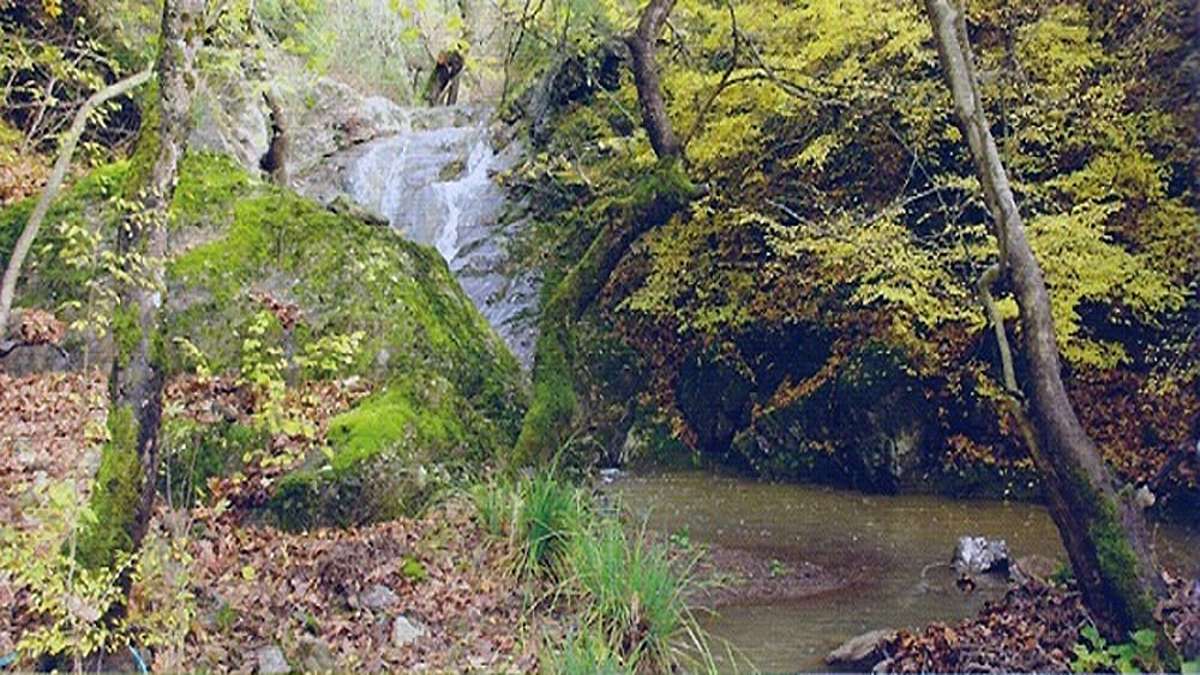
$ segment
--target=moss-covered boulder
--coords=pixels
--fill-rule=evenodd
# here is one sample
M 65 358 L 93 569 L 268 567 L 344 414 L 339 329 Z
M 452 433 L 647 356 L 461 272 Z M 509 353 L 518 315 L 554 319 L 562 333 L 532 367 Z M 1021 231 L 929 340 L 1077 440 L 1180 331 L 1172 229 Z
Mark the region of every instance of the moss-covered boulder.
M 304 354 L 309 346 L 328 336 L 363 334 L 351 361 L 334 373 L 338 378 L 359 377 L 374 384 L 378 393 L 332 424 L 331 453 L 284 481 L 275 509 L 283 520 L 298 524 L 358 521 L 402 508 L 406 502 L 384 488 L 355 492 L 365 497 L 347 505 L 336 497 L 369 478 L 402 471 L 410 460 L 425 465 L 481 461 L 512 445 L 527 401 L 519 365 L 465 296 L 437 251 L 408 242 L 388 229 L 324 209 L 321 205 L 257 180 L 226 157 L 196 153 L 184 162 L 173 208 L 166 315 L 168 363 L 183 368 L 198 351 L 213 372 L 234 372 L 242 366 L 247 332 L 257 316 L 274 303 L 298 309 L 298 320 L 284 332 L 280 347 L 289 353 Z M 68 322 L 104 314 L 103 297 L 87 280 L 103 276 L 100 255 L 78 256 L 80 232 L 92 232 L 104 243 L 113 237 L 127 164 L 118 164 L 97 170 L 65 192 L 53 209 L 16 304 L 56 308 Z M 6 257 L 32 206 L 26 202 L 0 212 L 0 260 Z M 90 352 L 94 364 L 103 359 L 103 340 L 76 337 L 72 349 Z M 290 511 L 300 484 L 310 510 L 293 519 Z M 65 257 L 84 258 L 74 266 L 64 264 Z M 337 503 L 338 513 L 323 512 Z

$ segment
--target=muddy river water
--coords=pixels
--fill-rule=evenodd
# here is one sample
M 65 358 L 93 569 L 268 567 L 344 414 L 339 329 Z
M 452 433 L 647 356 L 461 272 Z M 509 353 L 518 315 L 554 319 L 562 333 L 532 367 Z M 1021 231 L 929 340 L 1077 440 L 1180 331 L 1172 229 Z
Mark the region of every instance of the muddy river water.
M 1005 539 L 1014 558 L 1033 554 L 1064 559 L 1055 528 L 1045 510 L 1035 505 L 984 501 L 959 501 L 930 496 L 879 496 L 813 486 L 769 484 L 698 471 L 625 476 L 607 489 L 618 496 L 626 508 L 652 530 L 664 533 L 686 533 L 690 542 L 750 550 L 782 563 L 806 561 L 820 565 L 848 580 L 843 588 L 797 600 L 726 605 L 714 615 L 700 615 L 701 624 L 718 640 L 726 641 L 758 669 L 772 672 L 821 669 L 824 655 L 848 638 L 876 628 L 918 627 L 934 620 L 953 621 L 975 614 L 987 600 L 1002 594 L 1003 586 L 983 584 L 971 595 L 960 592 L 947 565 L 959 536 L 971 535 Z M 1169 566 L 1183 573 L 1200 574 L 1200 533 L 1164 526 L 1156 528 L 1156 555 Z

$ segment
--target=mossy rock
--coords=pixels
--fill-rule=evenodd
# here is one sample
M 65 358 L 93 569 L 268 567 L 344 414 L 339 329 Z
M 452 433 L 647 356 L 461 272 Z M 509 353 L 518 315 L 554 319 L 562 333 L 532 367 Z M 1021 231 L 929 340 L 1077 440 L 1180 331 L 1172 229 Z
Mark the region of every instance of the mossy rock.
M 329 438 L 333 453 L 329 460 L 293 473 L 282 480 L 269 506 L 276 522 L 286 529 L 303 529 L 324 525 L 348 526 L 420 512 L 445 483 L 444 477 L 487 461 L 491 450 L 512 441 L 494 422 L 476 411 L 455 390 L 451 382 L 439 377 L 413 377 L 392 382 L 388 387 L 330 422 Z
M 319 204 L 263 182 L 242 170 L 234 160 L 217 155 L 191 154 L 183 162 L 172 211 L 164 362 L 177 369 L 189 362 L 179 341 L 195 344 L 214 372 L 231 372 L 240 367 L 244 330 L 264 308 L 258 298 L 265 294 L 299 307 L 301 319 L 288 338 L 296 354 L 325 335 L 365 334 L 355 358 L 336 377 L 359 376 L 385 392 L 366 401 L 334 426 L 334 460 L 329 468 L 344 483 L 352 483 L 352 473 L 376 466 L 381 455 L 389 453 L 401 464 L 416 456 L 409 450 L 420 445 L 420 460 L 460 462 L 488 458 L 512 446 L 528 399 L 518 363 L 462 291 L 437 251 L 408 241 L 389 230 L 326 209 Z M 18 306 L 67 307 L 59 317 L 72 322 L 85 312 L 66 303 L 86 304 L 88 293 L 84 283 L 95 271 L 69 269 L 60 258 L 67 240 L 57 222 L 95 228 L 105 246 L 111 246 L 119 216 L 115 198 L 122 194 L 130 164 L 120 163 L 97 170 L 65 190 L 52 210 L 18 296 Z M 28 201 L 0 211 L 0 258 L 7 257 L 33 205 Z M 298 481 L 323 468 L 310 467 L 292 480 Z

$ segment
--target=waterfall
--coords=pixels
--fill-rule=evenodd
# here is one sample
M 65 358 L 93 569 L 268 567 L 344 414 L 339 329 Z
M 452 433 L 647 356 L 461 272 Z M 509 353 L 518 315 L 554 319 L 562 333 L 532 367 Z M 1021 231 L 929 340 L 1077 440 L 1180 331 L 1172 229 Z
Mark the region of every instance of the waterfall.
M 397 231 L 413 241 L 435 247 L 446 260 L 468 296 L 526 367 L 532 358 L 535 337 L 533 319 L 538 290 L 534 274 L 514 272 L 507 248 L 519 224 L 502 223 L 507 195 L 494 178 L 496 173 L 511 167 L 518 158 L 519 148 L 511 147 L 500 153 L 493 146 L 489 108 L 455 107 L 450 108 L 396 109 L 400 131 L 347 150 L 344 157 L 331 159 L 339 190 L 350 196 L 356 203 L 385 217 Z

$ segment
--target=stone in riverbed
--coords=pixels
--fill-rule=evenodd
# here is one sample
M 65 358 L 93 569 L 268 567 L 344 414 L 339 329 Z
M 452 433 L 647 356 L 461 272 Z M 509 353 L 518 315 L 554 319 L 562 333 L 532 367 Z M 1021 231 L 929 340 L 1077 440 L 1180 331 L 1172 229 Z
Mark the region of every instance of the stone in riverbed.
M 826 664 L 835 668 L 861 672 L 871 671 L 872 667 L 884 658 L 883 647 L 896 636 L 896 631 L 891 629 L 877 629 L 850 639 L 829 654 L 826 658 Z
M 1035 554 L 1018 558 L 1010 570 L 1011 576 L 1018 582 L 1024 582 L 1030 579 L 1035 579 L 1046 583 L 1058 570 L 1061 564 L 1058 560 Z
M 958 540 L 952 561 L 954 567 L 960 574 L 984 574 L 989 573 L 1006 574 L 1009 568 L 1010 558 L 1006 542 L 1002 540 L 992 540 L 982 537 L 964 536 Z

